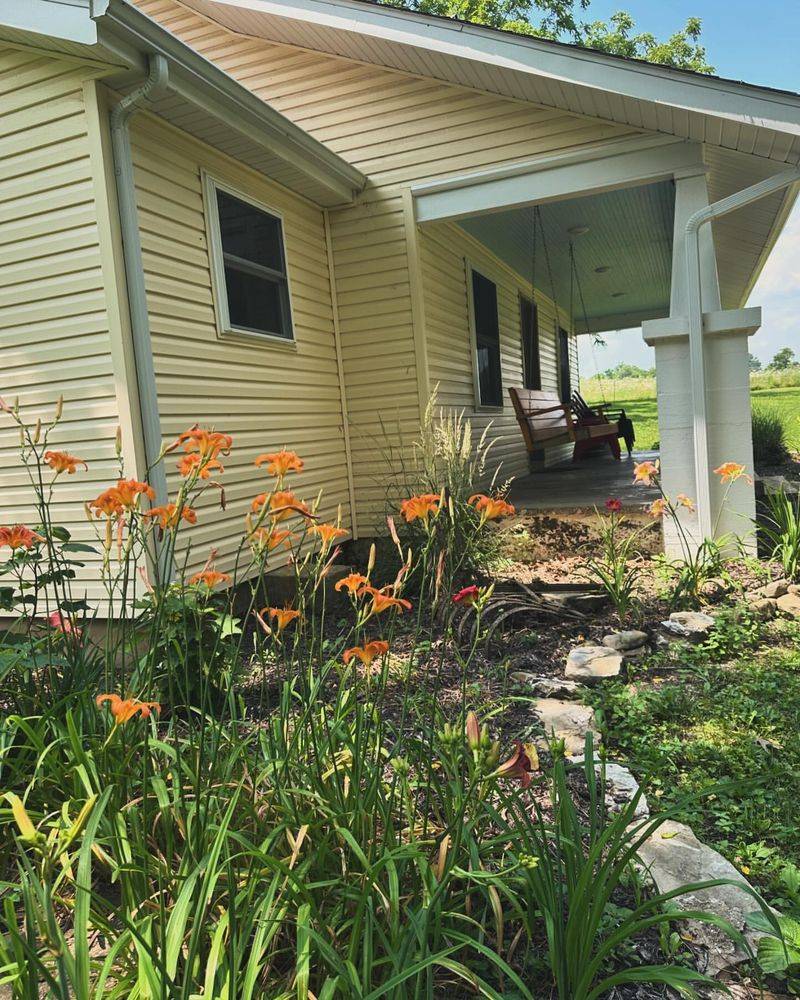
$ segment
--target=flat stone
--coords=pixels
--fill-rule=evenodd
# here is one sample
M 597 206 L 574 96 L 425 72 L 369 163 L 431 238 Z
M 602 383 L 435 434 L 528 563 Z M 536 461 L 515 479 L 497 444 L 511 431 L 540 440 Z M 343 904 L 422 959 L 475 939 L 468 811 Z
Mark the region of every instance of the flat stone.
M 586 614 L 603 609 L 608 603 L 608 597 L 603 593 L 592 593 L 569 592 L 565 593 L 544 593 L 540 595 L 550 603 Z
M 618 651 L 610 649 L 606 646 L 587 646 L 574 647 L 570 652 L 567 658 L 565 671 L 567 678 L 580 680 L 586 683 L 594 683 L 600 680 L 618 676 L 621 670 L 623 661 L 622 655 Z
M 800 594 L 800 584 L 790 584 L 788 588 L 788 593 L 793 594 Z
M 698 642 L 705 638 L 715 624 L 715 620 L 712 616 L 702 612 L 688 611 L 670 613 L 669 619 L 661 623 L 662 629 L 670 636 L 688 641 Z
M 594 711 L 590 706 L 548 698 L 539 698 L 534 705 L 534 710 L 543 728 L 547 738 L 555 737 L 564 741 L 567 753 L 571 756 L 584 752 L 586 734 L 592 732 L 595 745 L 600 745 L 601 735 L 594 729 L 595 719 Z M 547 749 L 549 740 L 540 738 L 535 741 L 538 746 Z
M 677 896 L 669 902 L 681 910 L 699 910 L 711 913 L 728 920 L 754 947 L 760 935 L 746 927 L 745 919 L 747 914 L 758 908 L 755 899 L 739 886 L 750 885 L 737 869 L 719 853 L 698 840 L 689 826 L 666 820 L 642 845 L 638 854 L 660 892 L 667 892 L 688 884 L 717 879 L 725 879 L 739 884 L 718 886 Z M 693 940 L 706 948 L 708 953 L 708 974 L 715 975 L 728 966 L 744 961 L 748 956 L 719 927 L 698 921 L 688 920 L 687 928 Z
M 509 674 L 510 680 L 527 688 L 533 693 L 541 697 L 570 697 L 578 694 L 584 690 L 583 686 L 574 681 L 563 678 L 535 674 L 522 671 L 516 671 Z
M 758 618 L 765 621 L 770 620 L 776 616 L 778 608 L 778 604 L 777 600 L 764 597 L 750 601 L 748 606 L 750 611 Z
M 603 645 L 620 652 L 624 652 L 637 649 L 645 645 L 648 641 L 649 637 L 647 633 L 637 630 L 627 630 L 606 635 L 602 641 Z
M 783 579 L 779 579 L 768 583 L 756 589 L 755 593 L 764 598 L 776 599 L 781 597 L 790 592 L 790 581 Z
M 631 802 L 639 791 L 640 786 L 630 771 L 621 764 L 606 760 L 605 767 L 605 805 L 609 812 L 616 813 L 621 812 L 625 805 Z M 632 819 L 636 820 L 647 818 L 650 814 L 649 806 L 645 796 L 641 795 L 636 805 Z M 601 772 L 601 762 L 595 758 L 595 771 L 599 779 Z M 586 758 L 582 755 L 575 756 L 575 764 L 582 764 Z
M 777 607 L 779 611 L 794 618 L 800 618 L 800 594 L 794 593 L 788 593 L 776 600 Z

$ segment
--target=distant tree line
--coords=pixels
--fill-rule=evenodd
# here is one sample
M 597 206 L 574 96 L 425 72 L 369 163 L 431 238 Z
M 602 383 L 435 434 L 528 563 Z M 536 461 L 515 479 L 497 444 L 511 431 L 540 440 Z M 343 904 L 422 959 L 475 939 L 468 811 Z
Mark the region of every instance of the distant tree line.
M 798 362 L 792 349 L 788 347 L 784 347 L 777 351 L 773 358 L 766 367 L 766 370 L 777 371 L 783 371 L 797 366 Z M 749 365 L 751 373 L 765 369 L 761 361 L 751 353 L 749 356 Z

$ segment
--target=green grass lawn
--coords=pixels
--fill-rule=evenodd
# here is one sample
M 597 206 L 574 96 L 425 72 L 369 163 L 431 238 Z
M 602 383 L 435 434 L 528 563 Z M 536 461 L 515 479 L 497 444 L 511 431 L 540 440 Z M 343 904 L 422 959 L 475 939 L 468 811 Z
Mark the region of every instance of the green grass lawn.
M 615 407 L 623 407 L 634 423 L 636 432 L 636 448 L 641 451 L 657 448 L 659 438 L 655 392 L 655 379 L 628 379 L 616 384 L 609 379 L 601 386 L 596 379 L 582 382 L 582 391 L 589 403 L 607 402 Z M 787 432 L 787 444 L 793 451 L 800 451 L 800 386 L 755 388 L 752 392 L 753 407 L 778 411 L 784 419 Z M 604 399 L 599 392 L 604 389 Z

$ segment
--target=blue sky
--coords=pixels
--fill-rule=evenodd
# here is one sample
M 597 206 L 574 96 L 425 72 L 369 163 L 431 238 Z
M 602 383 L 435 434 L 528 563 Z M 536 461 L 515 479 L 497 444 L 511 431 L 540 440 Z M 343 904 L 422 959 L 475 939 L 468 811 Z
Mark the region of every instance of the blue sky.
M 701 17 L 703 24 L 703 40 L 711 63 L 719 75 L 752 83 L 800 91 L 798 52 L 800 45 L 800 0 L 668 0 L 593 0 L 585 19 L 606 19 L 617 9 L 627 9 L 636 20 L 638 28 L 665 37 L 684 24 L 687 16 Z M 750 304 L 762 306 L 763 326 L 751 341 L 751 351 L 766 363 L 781 346 L 790 345 L 800 357 L 800 211 L 798 204 L 789 220 L 750 298 Z M 580 337 L 581 374 L 587 376 L 625 360 L 648 368 L 654 364 L 652 351 L 644 345 L 639 330 L 606 334 L 607 348 L 591 347 L 590 338 Z

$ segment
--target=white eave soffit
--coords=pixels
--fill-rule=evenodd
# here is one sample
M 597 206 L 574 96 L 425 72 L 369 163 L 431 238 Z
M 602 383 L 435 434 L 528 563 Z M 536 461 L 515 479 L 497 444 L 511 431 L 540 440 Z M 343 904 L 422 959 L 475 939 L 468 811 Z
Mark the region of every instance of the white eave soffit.
M 428 59 L 441 62 L 439 78 L 446 77 L 448 61 L 456 59 L 491 68 L 493 74 L 504 73 L 541 77 L 562 87 L 583 89 L 638 101 L 651 106 L 716 117 L 736 124 L 769 129 L 800 138 L 800 95 L 735 82 L 608 55 L 581 48 L 398 9 L 363 0 L 182 0 L 186 5 L 235 29 L 237 11 L 253 22 L 253 17 L 275 18 L 307 23 L 314 28 L 369 38 L 399 48 L 410 47 L 427 52 Z M 365 45 L 364 61 L 377 61 Z

